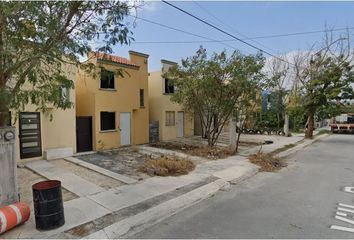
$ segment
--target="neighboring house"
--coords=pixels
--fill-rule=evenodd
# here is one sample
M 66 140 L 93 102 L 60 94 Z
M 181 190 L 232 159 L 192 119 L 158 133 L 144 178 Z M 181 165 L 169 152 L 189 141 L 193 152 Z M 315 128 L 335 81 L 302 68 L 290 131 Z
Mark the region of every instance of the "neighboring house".
M 117 148 L 121 146 L 147 143 L 149 136 L 149 127 L 148 83 L 148 55 L 132 51 L 129 51 L 130 59 L 120 57 L 107 54 L 90 52 L 88 61 L 94 65 L 93 71 L 89 73 L 81 69 L 79 71 L 76 88 L 76 98 L 77 136 L 77 151 L 81 152 L 93 150 L 103 150 Z
M 159 137 L 160 141 L 163 141 L 177 138 L 178 137 L 188 137 L 194 135 L 194 122 L 193 115 L 188 113 L 184 110 L 182 106 L 170 100 L 171 96 L 176 90 L 172 82 L 168 79 L 163 77 L 163 75 L 169 68 L 177 63 L 165 60 L 161 60 L 162 66 L 162 71 L 151 72 L 149 75 L 149 118 L 150 122 L 159 121 Z
M 10 121 L 15 128 L 16 126 L 16 136 L 18 136 L 16 146 L 16 160 L 50 159 L 70 156 L 76 152 L 76 135 L 75 112 L 75 90 L 63 89 L 63 97 L 74 103 L 74 108 L 63 110 L 49 106 L 48 111 L 44 113 L 37 111 L 37 107 L 32 105 L 27 105 L 24 110 L 20 112 L 18 116 L 14 115 L 17 113 L 12 112 Z M 77 71 L 77 66 L 70 64 L 62 64 L 62 72 L 71 80 L 75 82 Z M 26 84 L 23 88 L 28 88 L 32 86 Z

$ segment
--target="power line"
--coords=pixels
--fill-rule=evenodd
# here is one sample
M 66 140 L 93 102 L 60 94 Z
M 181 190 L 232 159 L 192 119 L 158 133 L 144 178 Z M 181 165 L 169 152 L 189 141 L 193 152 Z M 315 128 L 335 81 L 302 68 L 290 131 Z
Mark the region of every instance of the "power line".
M 213 28 L 235 39 L 255 49 L 268 55 L 278 59 L 289 64 L 291 64 L 291 63 L 270 53 L 264 50 L 237 37 L 223 30 L 218 27 L 213 25 L 202 19 L 182 9 L 164 0 L 161 1 L 180 11 L 184 13 Z
M 219 18 L 211 12 L 206 8 L 197 2 L 193 0 L 191 1 L 198 6 L 201 9 L 209 15 L 215 19 L 220 23 L 228 28 L 235 33 L 240 35 L 246 39 L 248 39 L 257 44 L 271 51 L 276 52 L 275 50 L 270 48 L 259 42 L 254 40 L 255 39 L 249 39 L 249 37 L 244 34 L 243 34 L 236 29 L 232 26 Z
M 281 37 L 285 37 L 303 35 L 313 34 L 322 33 L 333 31 L 338 31 L 349 30 L 354 29 L 354 27 L 348 27 L 344 28 L 338 28 L 327 30 L 320 30 L 310 31 L 298 32 L 290 33 L 278 34 L 259 36 L 244 38 L 242 38 L 242 40 L 261 39 L 277 38 Z M 208 41 L 190 40 L 186 40 L 184 41 L 143 41 L 133 42 L 136 43 L 146 43 L 150 44 L 159 43 L 183 43 L 209 43 L 214 41 Z M 222 39 L 224 40 L 219 40 L 217 41 L 224 42 L 232 42 L 237 41 L 239 40 L 231 39 Z
M 197 37 L 205 39 L 209 41 L 210 42 L 214 42 L 219 43 L 225 46 L 232 48 L 236 50 L 238 50 L 237 48 L 231 45 L 218 40 L 207 37 L 193 33 L 180 29 L 176 28 L 160 23 L 143 18 L 137 16 L 131 15 L 130 16 L 132 17 L 149 23 L 160 26 L 166 28 L 176 31 L 180 32 Z

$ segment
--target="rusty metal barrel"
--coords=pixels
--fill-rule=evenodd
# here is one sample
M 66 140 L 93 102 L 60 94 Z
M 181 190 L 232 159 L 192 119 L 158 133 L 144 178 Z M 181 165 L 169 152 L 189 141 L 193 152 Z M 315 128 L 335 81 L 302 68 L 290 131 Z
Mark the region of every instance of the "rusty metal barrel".
M 39 230 L 49 230 L 57 228 L 65 224 L 65 221 L 63 203 L 61 186 L 61 182 L 57 180 L 50 180 L 37 183 L 32 186 L 34 207 L 34 211 L 36 227 Z

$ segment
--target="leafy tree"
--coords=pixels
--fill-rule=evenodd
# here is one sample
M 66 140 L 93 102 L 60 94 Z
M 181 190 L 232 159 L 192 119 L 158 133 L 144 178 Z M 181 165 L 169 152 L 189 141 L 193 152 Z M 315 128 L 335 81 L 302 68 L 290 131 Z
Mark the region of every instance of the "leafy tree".
M 246 56 L 237 51 L 234 52 L 228 57 L 225 51 L 213 54 L 208 58 L 206 49 L 201 46 L 194 56 L 182 60 L 182 64 L 169 69 L 166 77 L 173 80 L 177 90 L 171 100 L 183 105 L 185 109 L 197 114 L 201 120 L 205 135 L 208 141 L 208 146 L 214 146 L 225 124 L 229 119 L 232 114 L 234 114 L 238 107 L 245 105 L 247 101 L 244 98 L 252 95 L 248 93 L 251 89 L 255 90 L 258 83 L 262 77 L 261 70 L 263 66 L 264 58 L 260 54 L 255 56 Z
M 306 116 L 303 110 L 302 105 L 303 105 L 302 101 L 302 97 L 298 95 L 298 92 L 294 91 L 293 91 L 289 93 L 289 100 L 286 107 L 286 111 L 289 116 L 289 123 L 290 121 L 289 127 L 294 131 L 298 131 L 305 125 L 306 121 Z
M 61 87 L 73 88 L 73 83 L 61 72 L 61 63 L 78 64 L 80 55 L 85 56 L 91 50 L 89 42 L 100 38 L 104 43 L 95 50 L 106 52 L 112 52 L 112 45 L 129 43 L 131 39 L 131 33 L 127 25 L 123 23 L 124 17 L 128 15 L 131 8 L 126 2 L 114 1 L 22 1 L 2 1 L 0 5 L 0 127 L 5 124 L 6 115 L 10 109 L 19 110 L 27 104 L 33 104 L 43 111 L 49 103 L 58 108 L 66 109 L 72 106 L 71 101 L 64 101 L 62 96 Z
M 329 103 L 338 100 L 352 98 L 353 94 L 353 88 L 351 85 L 354 81 L 353 67 L 351 63 L 351 58 L 352 54 L 349 47 L 349 40 L 347 39 L 340 38 L 334 41 L 333 39 L 327 36 L 323 47 L 315 53 L 311 50 L 307 52 L 297 54 L 294 58 L 294 70 L 296 77 L 294 85 L 302 99 L 302 108 L 307 117 L 307 121 L 305 135 L 306 138 L 312 138 L 313 136 L 314 124 L 315 116 L 319 111 L 323 112 L 329 105 L 331 108 L 333 113 L 333 107 L 340 107 Z

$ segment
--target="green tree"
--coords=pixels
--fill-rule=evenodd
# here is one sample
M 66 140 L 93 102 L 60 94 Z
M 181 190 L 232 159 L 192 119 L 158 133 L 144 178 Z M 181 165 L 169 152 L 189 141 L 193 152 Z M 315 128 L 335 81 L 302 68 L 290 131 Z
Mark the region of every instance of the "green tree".
M 335 108 L 341 106 L 330 104 L 334 101 L 339 101 L 343 99 L 353 98 L 353 88 L 351 85 L 354 81 L 353 67 L 351 63 L 352 54 L 349 47 L 349 40 L 347 39 L 340 38 L 334 41 L 327 36 L 323 47 L 315 53 L 311 50 L 307 52 L 297 54 L 294 58 L 294 70 L 296 77 L 294 85 L 299 94 L 302 98 L 302 108 L 307 117 L 305 136 L 307 138 L 313 138 L 314 122 L 316 114 L 322 112 L 326 109 L 333 113 Z
M 225 124 L 240 105 L 246 104 L 244 97 L 252 95 L 247 92 L 251 89 L 255 90 L 257 85 L 263 76 L 261 72 L 264 63 L 264 59 L 261 54 L 254 56 L 246 56 L 237 51 L 234 52 L 228 57 L 225 51 L 219 53 L 215 53 L 208 57 L 206 49 L 201 46 L 194 56 L 182 60 L 182 64 L 171 68 L 166 75 L 169 79 L 173 79 L 177 90 L 171 99 L 176 102 L 183 105 L 186 110 L 196 113 L 200 118 L 209 146 L 214 146 Z
M 10 109 L 19 110 L 29 103 L 36 105 L 39 109 L 44 111 L 49 103 L 58 108 L 66 109 L 72 106 L 72 102 L 63 100 L 61 87 L 73 88 L 73 83 L 61 72 L 61 63 L 78 64 L 80 55 L 85 56 L 91 50 L 90 41 L 99 40 L 103 42 L 96 50 L 110 53 L 112 45 L 129 43 L 131 39 L 131 33 L 127 25 L 123 23 L 124 17 L 128 15 L 131 7 L 126 2 L 114 1 L 20 1 L 2 1 L 0 5 L 0 127 L 5 124 L 6 115 Z

